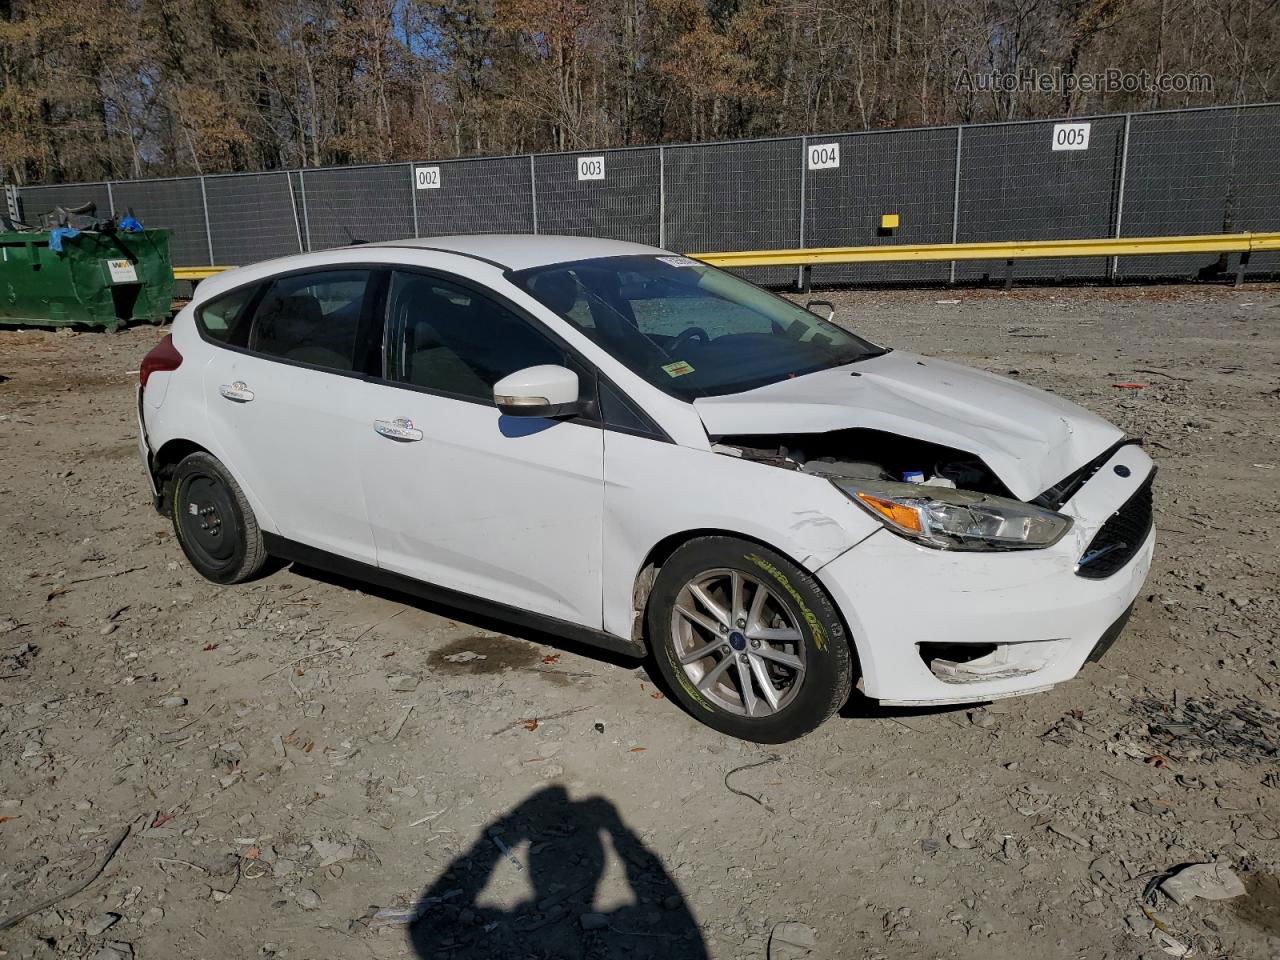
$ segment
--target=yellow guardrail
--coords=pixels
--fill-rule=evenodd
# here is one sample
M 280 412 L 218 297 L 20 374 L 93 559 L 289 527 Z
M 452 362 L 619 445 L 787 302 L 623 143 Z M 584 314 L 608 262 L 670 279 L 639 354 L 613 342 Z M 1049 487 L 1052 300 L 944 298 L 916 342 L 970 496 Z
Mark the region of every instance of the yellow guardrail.
M 688 256 L 719 267 L 805 266 L 871 262 L 1003 260 L 1067 257 L 1104 257 L 1142 255 L 1249 252 L 1280 249 L 1280 233 L 1246 233 L 1156 237 L 1056 240 L 1044 241 L 882 245 L 850 247 L 694 253 Z
M 1280 251 L 1280 232 L 1244 232 L 1229 234 L 1007 242 L 920 244 L 894 244 L 848 247 L 695 253 L 688 256 L 719 267 L 810 266 L 824 264 L 922 261 L 1004 260 L 1068 257 L 1107 257 L 1168 254 L 1237 253 L 1247 255 L 1253 252 Z M 174 267 L 174 279 L 198 281 L 228 270 L 231 266 Z
M 173 275 L 175 280 L 199 281 L 234 268 L 229 266 L 216 266 L 182 267 L 173 267 Z

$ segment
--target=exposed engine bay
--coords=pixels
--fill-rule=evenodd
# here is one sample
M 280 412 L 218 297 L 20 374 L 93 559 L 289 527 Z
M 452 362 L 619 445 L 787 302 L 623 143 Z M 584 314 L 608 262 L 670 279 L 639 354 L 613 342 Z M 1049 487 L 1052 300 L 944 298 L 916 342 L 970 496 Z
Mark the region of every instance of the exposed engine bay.
M 1015 499 L 1008 489 L 981 459 L 972 454 L 933 443 L 873 430 L 855 428 L 821 433 L 759 436 L 743 435 L 714 438 L 713 449 L 719 453 L 830 478 L 855 478 L 917 483 L 929 486 L 953 488 Z

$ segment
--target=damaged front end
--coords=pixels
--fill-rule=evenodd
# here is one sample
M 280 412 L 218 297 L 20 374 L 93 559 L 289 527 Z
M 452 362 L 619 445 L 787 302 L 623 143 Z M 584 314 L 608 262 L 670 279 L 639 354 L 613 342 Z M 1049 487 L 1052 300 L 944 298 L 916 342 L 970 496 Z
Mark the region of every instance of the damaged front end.
M 1071 529 L 1072 519 L 1045 507 L 1017 500 L 981 458 L 934 443 L 871 430 L 849 429 L 820 434 L 801 434 L 772 437 L 748 436 L 719 438 L 712 448 L 717 452 L 824 477 L 893 533 L 922 545 L 938 549 L 971 551 L 1037 549 L 1054 545 Z
M 1069 679 L 1113 638 L 1146 577 L 1152 557 L 1151 460 L 1122 430 L 1067 400 L 1018 382 L 932 358 L 896 351 L 843 368 L 822 371 L 735 395 L 700 398 L 694 402 L 715 452 L 825 479 L 880 527 L 815 571 L 846 619 L 857 648 L 863 693 L 889 704 L 962 703 L 1033 693 Z
M 1139 483 L 1149 460 L 1132 439 L 1115 443 L 1029 501 L 1020 500 L 984 461 L 973 453 L 913 438 L 858 428 L 812 434 L 716 436 L 712 449 L 718 453 L 827 479 L 896 537 L 872 538 L 823 571 L 824 583 L 849 592 L 842 600 L 863 661 L 865 693 L 891 704 L 960 703 L 1038 692 L 1074 673 L 1088 656 L 1096 657 L 1124 624 L 1120 609 L 1130 604 L 1150 561 L 1150 475 L 1116 510 L 1127 484 Z M 917 567 L 928 555 L 903 553 L 902 540 L 943 553 L 937 562 Z M 1094 591 L 1084 585 L 1123 570 L 1129 572 Z M 1096 544 L 1103 540 L 1122 545 L 1102 554 Z M 1023 552 L 1023 562 L 1011 564 L 1010 552 Z M 1146 503 L 1146 517 L 1129 517 Z M 1145 547 L 1137 566 L 1129 563 Z

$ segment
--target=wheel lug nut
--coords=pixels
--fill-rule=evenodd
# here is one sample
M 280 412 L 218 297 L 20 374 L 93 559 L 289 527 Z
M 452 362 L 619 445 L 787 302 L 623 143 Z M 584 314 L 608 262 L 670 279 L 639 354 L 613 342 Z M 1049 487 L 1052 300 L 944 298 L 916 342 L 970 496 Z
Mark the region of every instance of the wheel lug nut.
M 736 622 L 739 629 L 745 629 L 746 625 L 746 620 L 740 617 Z
M 757 639 L 751 639 L 750 644 L 753 649 L 758 649 L 760 646 L 760 641 Z
M 728 628 L 725 624 L 720 624 L 718 628 L 720 633 L 724 634 L 728 633 Z

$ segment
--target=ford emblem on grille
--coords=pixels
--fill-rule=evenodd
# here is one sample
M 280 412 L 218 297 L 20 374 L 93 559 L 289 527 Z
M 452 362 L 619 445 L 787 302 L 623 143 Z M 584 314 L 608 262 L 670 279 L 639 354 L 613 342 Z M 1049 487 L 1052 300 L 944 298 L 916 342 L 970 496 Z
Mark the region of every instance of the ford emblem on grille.
M 1126 478 L 1132 474 L 1130 468 L 1124 465 L 1117 465 L 1114 467 L 1114 471 L 1119 477 Z

